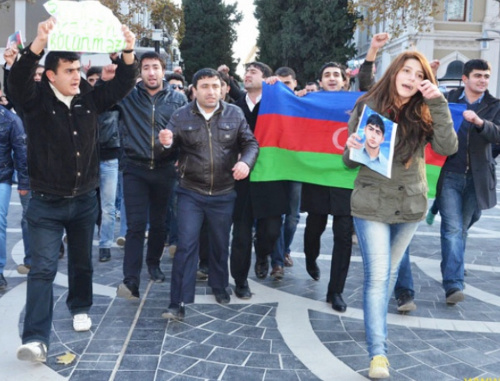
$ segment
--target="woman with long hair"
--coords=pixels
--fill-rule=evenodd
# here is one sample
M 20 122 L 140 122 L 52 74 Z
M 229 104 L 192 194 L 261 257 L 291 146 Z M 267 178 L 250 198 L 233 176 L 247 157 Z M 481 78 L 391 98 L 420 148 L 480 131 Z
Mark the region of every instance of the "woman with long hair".
M 415 232 L 419 222 L 426 217 L 428 184 L 427 186 L 424 155 L 425 145 L 430 143 L 434 151 L 442 155 L 451 155 L 457 151 L 458 144 L 447 102 L 437 87 L 436 81 L 428 62 L 420 52 L 408 51 L 399 55 L 392 63 L 379 81 L 358 100 L 349 121 L 349 135 L 343 157 L 344 162 L 350 169 L 361 165 L 351 198 L 351 208 L 362 257 L 364 270 L 364 316 L 366 340 L 371 360 L 369 374 L 371 378 L 389 378 L 389 363 L 387 359 L 387 314 L 389 301 L 396 279 L 401 259 Z M 359 149 L 364 147 L 356 130 L 365 104 L 378 113 L 398 124 L 396 136 L 393 161 L 390 179 L 359 163 L 349 160 L 350 149 Z

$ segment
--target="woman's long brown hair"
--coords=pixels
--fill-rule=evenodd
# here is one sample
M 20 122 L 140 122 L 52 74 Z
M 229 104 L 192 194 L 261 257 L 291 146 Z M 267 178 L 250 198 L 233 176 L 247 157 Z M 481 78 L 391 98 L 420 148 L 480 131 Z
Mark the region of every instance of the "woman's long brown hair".
M 395 148 L 395 152 L 402 157 L 402 163 L 408 167 L 411 163 L 411 158 L 421 144 L 432 137 L 433 133 L 432 120 L 428 106 L 425 103 L 421 92 L 419 91 L 414 95 L 410 99 L 407 103 L 401 105 L 396 87 L 396 77 L 408 59 L 414 59 L 420 62 L 424 74 L 424 78 L 437 85 L 437 83 L 427 60 L 421 53 L 414 51 L 408 51 L 402 53 L 393 61 L 379 81 L 374 84 L 370 90 L 358 99 L 357 105 L 369 102 L 378 113 L 384 114 L 388 113 L 391 119 L 398 123 L 398 142 Z

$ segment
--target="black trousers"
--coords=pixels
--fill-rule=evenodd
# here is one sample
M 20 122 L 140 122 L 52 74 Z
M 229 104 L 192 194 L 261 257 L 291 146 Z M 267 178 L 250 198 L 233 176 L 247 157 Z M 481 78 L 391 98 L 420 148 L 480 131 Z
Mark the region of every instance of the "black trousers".
M 233 228 L 231 248 L 231 256 L 230 269 L 231 275 L 234 279 L 236 284 L 241 286 L 246 284 L 251 263 L 252 241 L 253 243 L 252 231 L 254 223 L 254 219 L 250 202 L 248 203 L 242 213 L 240 218 L 233 221 Z M 282 222 L 281 215 L 268 217 L 257 219 L 256 230 L 256 239 L 255 246 L 257 262 L 269 261 L 267 257 L 273 252 L 276 243 L 280 235 Z
M 127 228 L 123 269 L 125 283 L 131 283 L 139 286 L 142 267 L 145 235 L 145 231 L 148 221 L 149 225 L 146 260 L 148 268 L 159 267 L 160 259 L 163 252 L 166 234 L 166 220 L 167 208 L 175 178 L 174 165 L 160 168 L 150 169 L 146 167 L 127 164 L 124 170 L 123 179 L 124 200 L 126 209 Z
M 332 227 L 334 238 L 334 245 L 332 255 L 330 274 L 330 280 L 328 286 L 328 293 L 342 293 L 344 288 L 348 272 L 352 250 L 353 221 L 352 216 L 334 216 L 333 226 Z M 304 236 L 304 250 L 306 261 L 314 262 L 319 257 L 321 236 L 327 226 L 328 214 L 318 214 L 308 213 Z

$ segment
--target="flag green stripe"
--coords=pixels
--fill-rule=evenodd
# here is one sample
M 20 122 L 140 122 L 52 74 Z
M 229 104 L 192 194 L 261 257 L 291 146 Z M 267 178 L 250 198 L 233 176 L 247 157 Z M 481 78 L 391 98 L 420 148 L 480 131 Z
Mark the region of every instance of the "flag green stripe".
M 437 181 L 439 177 L 442 168 L 443 167 L 434 165 L 428 164 L 426 164 L 426 173 L 429 190 L 428 191 L 428 197 L 431 198 L 435 198 Z
M 320 153 L 293 151 L 275 147 L 260 147 L 259 156 L 256 164 L 251 173 L 251 181 L 268 181 L 287 180 L 310 183 L 327 186 L 331 186 L 352 189 L 354 186 L 354 181 L 358 173 L 358 169 L 348 169 L 343 163 L 342 156 L 328 153 Z M 437 180 L 441 171 L 441 167 L 433 165 L 427 164 L 426 167 L 427 178 L 429 187 L 428 198 L 434 198 L 436 189 Z
M 251 181 L 265 181 L 288 180 L 312 183 L 320 185 L 331 186 L 352 189 L 358 170 L 348 169 L 343 163 L 342 156 L 329 153 L 321 153 L 293 151 L 275 147 L 260 147 L 259 156 L 256 164 L 251 174 Z

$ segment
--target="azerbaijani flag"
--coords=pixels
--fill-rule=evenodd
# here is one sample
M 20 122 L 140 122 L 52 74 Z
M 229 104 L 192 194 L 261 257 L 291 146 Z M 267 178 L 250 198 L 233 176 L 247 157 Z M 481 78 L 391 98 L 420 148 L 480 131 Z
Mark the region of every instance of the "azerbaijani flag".
M 282 83 L 278 82 L 274 85 L 263 84 L 263 92 L 255 132 L 260 148 L 259 156 L 251 175 L 251 181 L 267 181 L 288 180 L 311 183 L 320 185 L 352 189 L 359 169 L 349 169 L 343 164 L 342 156 L 348 135 L 348 121 L 356 100 L 364 93 L 356 92 L 320 92 L 310 93 L 303 97 L 298 97 Z M 444 163 L 445 157 L 438 155 L 427 144 L 426 155 L 427 169 L 429 184 L 429 196 L 433 197 L 440 169 Z M 465 105 L 450 105 L 456 130 L 460 125 Z

